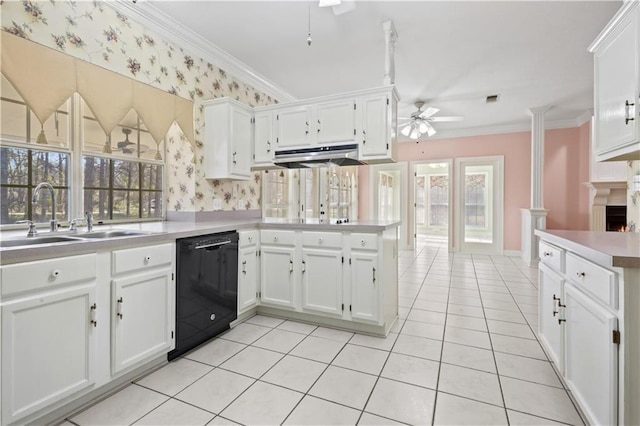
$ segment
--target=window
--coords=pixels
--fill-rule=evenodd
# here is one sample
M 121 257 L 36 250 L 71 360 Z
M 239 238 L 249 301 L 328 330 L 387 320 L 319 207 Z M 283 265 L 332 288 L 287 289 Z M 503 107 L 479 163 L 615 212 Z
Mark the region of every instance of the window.
M 448 175 L 429 175 L 429 227 L 447 227 L 448 223 Z
M 31 218 L 35 222 L 44 222 L 50 220 L 52 215 L 50 194 L 47 190 L 40 194 L 38 205 L 32 205 L 33 189 L 41 182 L 48 182 L 53 186 L 56 198 L 55 214 L 58 220 L 66 220 L 69 215 L 69 164 L 70 156 L 66 153 L 45 151 L 27 148 L 9 147 L 1 147 L 0 152 L 0 223 L 4 225 Z
M 0 170 L 0 225 L 14 224 L 18 221 L 30 219 L 37 223 L 48 222 L 51 217 L 51 199 L 48 191 L 42 191 L 38 205 L 32 205 L 33 190 L 40 182 L 48 182 L 54 187 L 56 201 L 55 212 L 59 222 L 65 222 L 75 217 L 81 217 L 83 211 L 92 211 L 96 220 L 130 221 L 162 218 L 164 214 L 163 206 L 164 170 L 163 155 L 165 142 L 156 143 L 134 110 L 130 110 L 107 138 L 82 98 L 77 94 L 61 105 L 42 126 L 8 81 L 2 76 Z M 72 132 L 71 117 L 81 123 L 80 132 Z M 37 143 L 41 129 L 46 136 L 46 144 Z M 72 181 L 76 169 L 83 180 Z
M 357 167 L 327 167 L 292 170 L 273 170 L 263 172 L 262 186 L 263 218 L 284 218 L 321 219 L 334 220 L 348 218 L 354 221 L 357 217 Z
M 465 176 L 465 225 L 471 227 L 485 228 L 487 226 L 486 213 L 486 187 L 487 173 L 479 173 L 471 174 L 467 173 Z

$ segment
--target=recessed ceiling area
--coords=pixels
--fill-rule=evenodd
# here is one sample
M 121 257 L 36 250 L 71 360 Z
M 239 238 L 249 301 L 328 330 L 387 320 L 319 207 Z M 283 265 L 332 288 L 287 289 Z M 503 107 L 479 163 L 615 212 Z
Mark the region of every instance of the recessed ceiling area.
M 417 100 L 426 101 L 425 106 L 439 107 L 441 116 L 464 116 L 464 121 L 437 123 L 437 137 L 445 137 L 525 130 L 530 126 L 529 107 L 552 106 L 545 116 L 549 127 L 569 127 L 583 123 L 593 107 L 593 57 L 586 49 L 623 3 L 618 1 L 357 1 L 355 9 L 336 16 L 331 7 L 320 8 L 317 1 L 171 1 L 149 0 L 135 5 L 143 13 L 169 20 L 163 25 L 186 27 L 247 65 L 252 70 L 295 98 L 302 99 L 380 86 L 383 82 L 385 45 L 382 21 L 392 20 L 398 33 L 395 52 L 396 84 L 401 100 L 398 110 L 399 117 L 409 117 Z M 487 102 L 487 96 L 499 94 L 499 102 Z M 309 13 L 312 44 L 308 47 Z

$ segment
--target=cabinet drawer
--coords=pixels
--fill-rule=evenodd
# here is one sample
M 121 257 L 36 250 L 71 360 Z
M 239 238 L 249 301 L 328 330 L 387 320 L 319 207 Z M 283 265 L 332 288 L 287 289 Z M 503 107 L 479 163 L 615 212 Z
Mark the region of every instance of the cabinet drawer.
M 117 274 L 147 269 L 166 264 L 171 264 L 173 259 L 172 248 L 173 244 L 167 243 L 168 244 L 139 247 L 128 249 L 118 250 L 112 251 L 112 265 L 113 273 Z
M 261 230 L 260 239 L 261 244 L 282 245 L 295 245 L 295 231 L 271 230 Z
M 257 230 L 253 230 L 249 231 L 239 231 L 239 247 L 243 247 L 257 244 L 259 240 L 259 235 Z
M 342 247 L 342 233 L 320 232 L 302 232 L 302 242 L 303 246 L 327 247 L 340 248 Z
M 571 253 L 567 253 L 566 258 L 566 274 L 568 279 L 577 284 L 577 286 L 591 294 L 604 303 L 615 309 L 618 309 L 618 287 L 616 274 L 593 263 Z
M 1 270 L 2 276 L 2 287 L 1 292 L 3 296 L 67 284 L 76 282 L 93 280 L 96 276 L 96 254 L 82 255 L 36 261 L 4 266 Z
M 378 234 L 370 234 L 352 233 L 350 239 L 350 245 L 352 249 L 363 250 L 378 250 L 377 244 L 378 242 Z
M 539 241 L 539 257 L 541 262 L 551 267 L 559 272 L 564 272 L 565 260 L 565 252 L 564 250 L 547 243 L 543 241 Z

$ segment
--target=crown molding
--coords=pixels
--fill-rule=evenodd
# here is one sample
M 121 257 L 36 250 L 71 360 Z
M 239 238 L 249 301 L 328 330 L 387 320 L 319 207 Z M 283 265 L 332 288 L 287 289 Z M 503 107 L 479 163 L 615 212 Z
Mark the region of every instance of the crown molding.
M 140 2 L 135 4 L 130 0 L 116 0 L 107 4 L 114 9 L 165 39 L 220 68 L 236 78 L 271 97 L 279 102 L 284 102 L 296 100 L 294 96 L 225 51 L 147 2 Z

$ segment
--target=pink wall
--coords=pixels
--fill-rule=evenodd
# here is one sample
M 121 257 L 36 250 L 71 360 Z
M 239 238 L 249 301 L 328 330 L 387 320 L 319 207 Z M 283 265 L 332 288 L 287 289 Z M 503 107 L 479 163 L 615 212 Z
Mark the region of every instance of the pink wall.
M 504 250 L 521 250 L 521 209 L 530 207 L 531 163 L 530 145 L 531 141 L 531 132 L 500 134 L 404 143 L 398 144 L 398 162 L 453 159 L 467 157 L 493 156 L 504 155 Z M 589 124 L 579 128 L 547 130 L 545 136 L 544 207 L 549 210 L 547 225 L 548 229 L 588 229 L 588 190 L 582 183 L 588 181 Z M 359 172 L 359 215 L 362 220 L 368 218 L 369 206 L 369 167 L 360 167 Z M 402 219 L 408 223 L 409 217 Z

